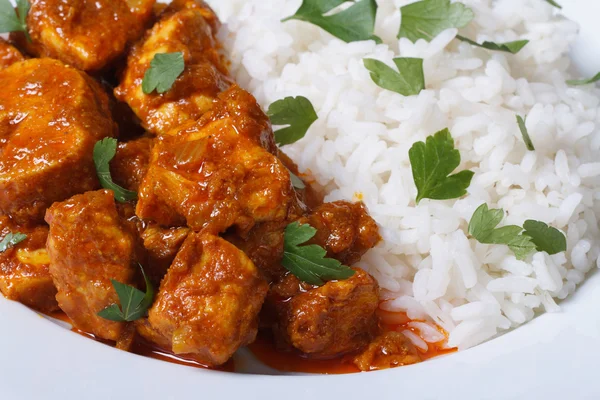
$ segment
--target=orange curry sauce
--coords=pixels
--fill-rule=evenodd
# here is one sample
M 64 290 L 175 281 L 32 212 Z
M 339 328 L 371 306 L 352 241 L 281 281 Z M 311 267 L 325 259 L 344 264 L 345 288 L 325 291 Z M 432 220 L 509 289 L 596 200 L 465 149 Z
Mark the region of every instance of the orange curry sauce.
M 324 360 L 309 359 L 297 353 L 286 353 L 277 351 L 270 335 L 259 331 L 256 341 L 248 346 L 252 354 L 261 362 L 271 368 L 284 372 L 327 374 L 339 374 L 356 373 L 361 371 L 352 362 L 353 355 Z M 226 364 L 218 368 L 210 368 L 194 360 L 173 354 L 158 348 L 142 339 L 137 337 L 130 352 L 138 355 L 154 359 L 186 366 L 230 372 L 235 372 L 235 367 L 233 359 L 229 360 Z M 411 321 L 404 313 L 391 313 L 379 310 L 378 312 L 384 320 L 395 320 L 401 323 L 383 325 L 384 330 L 391 330 L 402 331 L 407 329 L 415 331 L 407 325 Z M 428 351 L 424 352 L 419 349 L 419 353 L 423 361 L 435 357 L 456 352 L 455 348 L 444 348 L 444 341 L 434 344 L 428 344 Z M 81 331 L 76 328 L 71 328 L 73 332 L 110 346 L 114 346 L 111 342 L 99 339 L 92 334 Z M 46 314 L 53 318 L 73 325 L 71 319 L 63 311 Z M 446 336 L 446 332 L 442 331 Z

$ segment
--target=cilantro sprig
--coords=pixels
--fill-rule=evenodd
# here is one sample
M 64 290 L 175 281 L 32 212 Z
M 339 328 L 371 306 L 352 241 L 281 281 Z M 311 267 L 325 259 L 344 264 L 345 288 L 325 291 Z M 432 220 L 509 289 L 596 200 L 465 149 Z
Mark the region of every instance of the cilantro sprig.
M 569 85 L 574 86 L 578 86 L 590 84 L 597 82 L 600 80 L 600 72 L 590 78 L 578 80 L 568 80 L 565 82 Z
M 144 270 L 140 265 L 141 270 L 145 281 L 146 289 L 145 293 L 136 288 L 122 283 L 115 280 L 110 280 L 119 298 L 120 305 L 112 304 L 96 314 L 102 318 L 112 321 L 121 322 L 125 321 L 129 322 L 137 320 L 145 316 L 148 309 L 151 305 L 154 297 L 154 289 Z
M 27 235 L 20 233 L 15 233 L 9 232 L 0 242 L 0 253 L 2 253 L 11 248 L 15 246 L 26 239 Z
M 527 148 L 530 151 L 534 151 L 535 149 L 532 141 L 528 133 L 525 123 L 525 119 L 519 115 L 516 116 L 516 117 L 518 125 Z
M 468 43 L 472 45 L 490 50 L 507 52 L 513 54 L 517 53 L 530 42 L 527 40 L 520 40 L 502 43 L 497 43 L 488 41 L 484 41 L 482 44 L 460 35 L 457 35 L 457 39 Z
M 170 90 L 176 80 L 183 72 L 185 68 L 184 56 L 182 52 L 177 52 L 173 53 L 157 53 L 151 62 L 150 67 L 145 73 L 142 83 L 142 89 L 145 94 L 150 94 L 156 90 L 157 93 L 162 94 Z
M 552 255 L 566 250 L 566 238 L 560 231 L 540 221 L 530 220 L 525 221 L 524 228 L 514 225 L 510 225 L 499 228 L 497 228 L 504 216 L 504 211 L 501 209 L 491 209 L 484 203 L 476 210 L 471 219 L 469 225 L 469 234 L 481 243 L 488 244 L 498 244 L 507 245 L 513 252 L 518 259 L 523 260 L 531 253 L 535 251 L 544 251 Z
M 431 40 L 440 33 L 445 30 L 451 28 L 462 28 L 468 25 L 474 17 L 473 11 L 461 3 L 451 3 L 450 0 L 423 0 L 401 7 L 401 26 L 398 34 L 398 38 L 405 37 L 414 42 L 420 39 Z
M 28 0 L 17 0 L 17 12 L 13 7 L 13 6 L 9 0 L 0 0 L 0 33 L 19 32 L 23 32 L 25 35 L 28 41 L 31 41 L 27 27 L 27 16 L 30 8 L 30 4 Z
M 275 137 L 276 143 L 280 146 L 294 143 L 303 138 L 312 124 L 318 119 L 316 112 L 311 102 L 306 98 L 302 96 L 295 97 L 287 97 L 271 104 L 267 113 L 274 125 L 290 125 L 275 132 Z
M 302 179 L 301 179 L 296 175 L 293 172 L 289 171 L 292 185 L 293 185 L 293 187 L 299 190 L 302 190 L 306 188 L 306 186 Z
M 381 39 L 374 35 L 374 28 L 377 10 L 378 6 L 375 0 L 303 0 L 302 4 L 295 14 L 282 20 L 284 22 L 291 20 L 298 20 L 308 22 L 320 27 L 334 36 L 346 42 L 351 42 L 367 40 L 371 39 L 381 43 Z M 348 2 L 353 2 L 352 6 L 335 14 L 329 14 L 337 7 Z
M 282 264 L 285 268 L 301 280 L 310 284 L 320 286 L 329 280 L 340 280 L 349 278 L 354 275 L 355 271 L 334 259 L 326 258 L 326 250 L 317 245 L 308 245 L 300 246 L 315 236 L 317 230 L 308 224 L 302 224 L 295 222 L 288 225 L 285 230 L 284 241 L 284 253 Z
M 415 142 L 409 151 L 409 155 L 415 184 L 418 190 L 416 201 L 418 203 L 425 198 L 440 200 L 444 200 L 458 198 L 466 194 L 466 190 L 469 186 L 474 175 L 472 171 L 466 170 L 450 175 L 460 164 L 461 159 L 459 151 L 454 148 L 454 141 L 448 129 L 445 129 L 427 138 L 425 142 Z
M 523 226 L 525 230 L 523 234 L 529 236 L 536 247 L 537 251 L 544 251 L 551 255 L 566 251 L 567 247 L 567 244 L 565 235 L 555 228 L 549 226 L 541 221 L 527 220 Z
M 129 201 L 135 200 L 138 197 L 136 192 L 125 189 L 113 182 L 110 171 L 110 161 L 115 157 L 117 146 L 117 140 L 113 138 L 105 138 L 95 143 L 93 151 L 93 157 L 98 178 L 103 188 L 108 189 L 113 191 L 116 200 L 123 203 Z
M 425 87 L 425 81 L 423 69 L 423 60 L 418 58 L 394 58 L 393 60 L 398 69 L 398 72 L 381 61 L 367 58 L 363 60 L 364 65 L 370 72 L 371 79 L 380 87 L 400 94 L 405 96 L 418 95 Z
M 557 3 L 553 0 L 546 0 L 546 2 L 555 7 L 559 9 L 562 9 L 562 6 Z

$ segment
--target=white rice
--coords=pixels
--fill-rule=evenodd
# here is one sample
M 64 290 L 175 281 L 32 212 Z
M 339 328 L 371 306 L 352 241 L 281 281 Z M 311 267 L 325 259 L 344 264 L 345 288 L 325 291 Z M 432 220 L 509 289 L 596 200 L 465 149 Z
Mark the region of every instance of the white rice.
M 326 201 L 362 199 L 380 226 L 384 241 L 358 264 L 376 277 L 383 289 L 383 310 L 407 313 L 409 318 L 441 326 L 449 333 L 448 345 L 465 349 L 531 320 L 538 312 L 559 310 L 554 299 L 565 299 L 600 260 L 600 235 L 596 215 L 600 208 L 600 90 L 592 86 L 570 87 L 565 84 L 570 64 L 567 52 L 579 29 L 576 24 L 555 14 L 555 9 L 543 0 L 462 0 L 474 10 L 476 17 L 463 34 L 474 39 L 504 41 L 527 39 L 531 42 L 516 55 L 480 49 L 453 39 L 458 31 L 449 28 L 429 43 L 395 39 L 401 18 L 399 8 L 410 0 L 380 0 L 375 33 L 383 39 L 384 45 L 369 41 L 346 44 L 309 23 L 294 21 L 280 23 L 281 18 L 294 14 L 302 0 L 208 0 L 225 23 L 221 35 L 232 61 L 232 74 L 243 87 L 250 89 L 265 108 L 282 97 L 303 95 L 311 100 L 320 117 L 302 140 L 283 149 L 328 193 Z M 459 170 L 468 168 L 476 173 L 466 197 L 451 201 L 423 200 L 418 206 L 408 156 L 411 145 L 448 126 L 463 157 Z M 526 219 L 544 220 L 567 235 L 568 252 L 552 256 L 541 252 L 519 262 L 506 246 L 481 244 L 468 236 L 466 227 L 475 209 L 484 202 L 507 213 L 504 223 L 521 225 Z M 423 57 L 427 88 L 417 96 L 405 97 L 375 86 L 361 60 L 374 57 L 392 65 L 392 57 Z M 439 335 L 417 324 L 407 333 L 421 349 L 439 340 Z M 526 125 L 536 149 L 534 153 L 526 150 L 514 114 L 527 115 Z

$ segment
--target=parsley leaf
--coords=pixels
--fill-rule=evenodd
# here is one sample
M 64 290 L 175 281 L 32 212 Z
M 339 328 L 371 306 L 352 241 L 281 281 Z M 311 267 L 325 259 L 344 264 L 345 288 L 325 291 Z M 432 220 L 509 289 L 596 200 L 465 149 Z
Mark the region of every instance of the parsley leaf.
M 425 82 L 423 68 L 423 60 L 418 58 L 394 58 L 393 60 L 397 67 L 399 72 L 396 71 L 381 61 L 373 59 L 364 59 L 363 62 L 365 66 L 370 72 L 371 79 L 379 86 L 383 88 L 400 94 L 405 96 L 418 95 L 425 87 Z
M 546 0 L 546 2 L 547 2 L 551 5 L 557 8 L 562 9 L 562 6 L 555 2 L 556 1 L 550 0 Z
M 154 290 L 151 283 L 140 265 L 146 286 L 146 293 L 143 292 L 133 287 L 114 280 L 110 280 L 119 298 L 120 305 L 113 304 L 100 311 L 97 315 L 105 319 L 112 321 L 121 322 L 125 321 L 129 322 L 137 320 L 143 317 L 152 303 L 154 296 Z
M 416 201 L 418 203 L 424 198 L 442 200 L 458 198 L 465 195 L 474 174 L 472 171 L 467 170 L 448 176 L 452 172 L 459 166 L 461 158 L 458 150 L 454 149 L 454 141 L 448 129 L 445 129 L 427 138 L 426 142 L 416 142 L 409 151 L 409 155 L 415 184 L 418 190 Z
M 551 255 L 566 251 L 567 247 L 566 239 L 563 233 L 554 227 L 550 227 L 546 224 L 540 221 L 528 220 L 524 224 L 524 228 L 525 230 L 524 235 L 530 237 L 535 246 L 538 251 L 544 251 Z
M 495 227 L 500 223 L 504 216 L 504 211 L 501 209 L 488 209 L 488 205 L 484 203 L 476 210 L 471 219 L 468 228 L 469 234 L 481 243 L 488 244 L 499 244 L 508 245 L 518 259 L 523 259 L 535 249 L 534 244 L 529 236 L 519 235 L 524 230 L 520 226 L 511 225 L 498 228 Z
M 520 40 L 503 43 L 497 43 L 493 42 L 485 41 L 481 44 L 460 35 L 457 35 L 457 39 L 468 43 L 472 45 L 484 48 L 495 51 L 499 51 L 508 52 L 514 54 L 518 53 L 522 48 L 526 46 L 529 42 L 528 40 Z
M 294 188 L 301 190 L 305 189 L 306 187 L 305 183 L 296 175 L 290 171 L 290 174 L 291 182 Z
M 527 130 L 525 123 L 525 120 L 519 115 L 516 116 L 516 117 L 518 125 L 527 148 L 530 151 L 534 151 L 535 149 Z
M 303 138 L 312 124 L 318 119 L 318 117 L 312 104 L 308 99 L 302 96 L 296 97 L 288 97 L 277 101 L 270 105 L 267 113 L 274 125 L 290 125 L 275 132 L 275 139 L 277 144 L 281 146 L 294 143 Z
M 295 19 L 311 23 L 320 27 L 331 34 L 346 42 L 351 42 L 367 40 L 374 40 L 381 44 L 381 39 L 373 35 L 377 9 L 377 4 L 375 0 L 360 0 L 356 1 L 352 0 L 303 0 L 302 4 L 295 14 L 282 20 L 284 22 Z M 335 14 L 324 16 L 337 7 L 350 1 L 355 3 L 350 7 Z
M 303 281 L 313 285 L 321 286 L 328 280 L 337 280 L 346 279 L 354 275 L 355 271 L 334 259 L 326 258 L 326 252 L 321 246 L 315 245 L 311 245 L 299 246 L 315 236 L 317 230 L 307 224 L 300 225 L 297 221 L 288 225 L 285 230 L 284 243 L 284 253 L 282 264 L 286 269 Z
M 420 39 L 431 40 L 440 33 L 445 30 L 451 28 L 463 28 L 474 18 L 474 14 L 472 10 L 461 3 L 451 3 L 450 0 L 423 0 L 401 7 L 401 26 L 398 34 L 398 38 L 405 37 L 414 42 Z
M 589 84 L 594 83 L 600 80 L 600 72 L 593 76 L 592 78 L 579 80 L 567 80 L 566 83 L 573 86 L 585 85 Z
M 105 138 L 95 143 L 93 151 L 93 157 L 96 169 L 97 175 L 103 188 L 108 189 L 113 191 L 115 199 L 121 203 L 134 200 L 137 198 L 137 193 L 133 191 L 129 191 L 114 183 L 111 176 L 109 163 L 115 157 L 117 145 L 117 140 L 113 138 Z
M 4 252 L 10 248 L 14 247 L 15 246 L 19 243 L 23 241 L 27 238 L 27 235 L 20 233 L 16 232 L 18 233 L 8 233 L 0 242 L 0 253 Z
M 29 35 L 27 27 L 27 17 L 30 7 L 29 0 L 17 0 L 17 12 L 13 7 L 13 6 L 9 0 L 0 0 L 0 33 L 19 32 L 23 32 L 29 41 L 31 41 Z
M 178 52 L 174 53 L 157 53 L 151 62 L 150 67 L 145 74 L 142 83 L 142 89 L 145 94 L 150 94 L 155 90 L 160 94 L 164 93 L 171 89 L 176 80 L 183 72 L 185 68 L 184 56 L 182 52 Z

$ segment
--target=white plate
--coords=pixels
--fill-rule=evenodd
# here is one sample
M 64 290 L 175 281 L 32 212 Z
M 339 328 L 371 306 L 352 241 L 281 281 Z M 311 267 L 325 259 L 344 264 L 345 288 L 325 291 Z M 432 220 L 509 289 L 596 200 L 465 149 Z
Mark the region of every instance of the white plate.
M 16 303 L 5 300 L 0 296 L 0 399 L 87 399 L 225 399 L 319 399 L 327 397 L 343 398 L 444 399 L 478 400 L 489 399 L 600 399 L 600 378 L 597 364 L 600 340 L 600 273 L 595 273 L 578 290 L 573 297 L 561 304 L 562 312 L 554 314 L 546 314 L 510 333 L 469 350 L 416 365 L 372 373 L 326 376 L 280 376 L 224 373 L 185 367 L 145 358 L 116 350 L 73 333 Z M 600 70 L 600 25 L 597 20 L 600 10 L 600 3 L 595 0 L 562 0 L 565 14 L 582 24 L 581 38 L 573 50 L 576 65 L 583 74 L 591 75 Z M 249 372 L 268 374 L 276 371 L 256 367 L 243 353 L 236 365 Z

